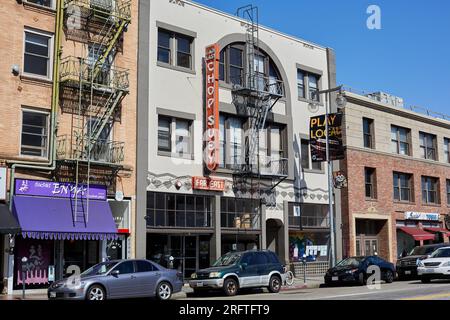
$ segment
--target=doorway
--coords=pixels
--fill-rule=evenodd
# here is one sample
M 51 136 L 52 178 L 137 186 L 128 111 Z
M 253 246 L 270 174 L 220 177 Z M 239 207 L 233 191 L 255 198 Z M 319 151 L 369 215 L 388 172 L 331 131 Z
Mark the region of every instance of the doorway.
M 356 228 L 355 251 L 357 256 L 367 256 L 378 255 L 380 252 L 380 234 L 384 225 L 384 221 L 380 220 L 368 219 L 356 219 Z

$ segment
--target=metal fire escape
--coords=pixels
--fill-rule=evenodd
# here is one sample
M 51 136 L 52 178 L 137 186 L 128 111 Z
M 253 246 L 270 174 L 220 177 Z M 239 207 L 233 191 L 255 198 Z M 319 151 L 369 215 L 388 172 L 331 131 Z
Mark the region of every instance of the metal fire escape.
M 235 190 L 248 190 L 253 195 L 257 194 L 257 199 L 261 200 L 262 192 L 271 194 L 275 187 L 287 177 L 287 159 L 275 159 L 260 153 L 260 134 L 266 127 L 267 118 L 276 103 L 284 94 L 284 86 L 282 81 L 268 77 L 264 74 L 264 70 L 260 70 L 260 64 L 257 58 L 261 53 L 259 46 L 259 27 L 258 8 L 252 5 L 238 8 L 237 15 L 245 21 L 246 33 L 246 42 L 245 47 L 246 57 L 245 61 L 246 66 L 241 84 L 234 84 L 232 90 L 233 102 L 240 113 L 248 116 L 248 126 L 245 138 L 245 154 L 243 159 L 235 160 L 233 179 Z M 264 184 L 262 180 L 271 182 Z
M 91 166 L 112 168 L 114 177 L 120 169 L 124 156 L 124 143 L 111 141 L 109 137 L 114 121 L 120 118 L 121 102 L 128 93 L 129 86 L 128 71 L 124 69 L 116 68 L 112 65 L 117 52 L 121 50 L 121 39 L 131 20 L 131 0 L 64 0 L 64 29 L 67 39 L 76 41 L 80 43 L 87 55 L 83 57 L 67 56 L 61 60 L 60 71 L 60 105 L 62 112 L 66 112 L 72 115 L 70 135 L 58 136 L 57 143 L 57 159 L 60 165 L 70 166 L 73 171 L 69 179 L 79 188 L 81 184 L 87 185 L 87 189 L 83 192 L 76 192 L 72 198 L 73 215 L 74 225 L 79 223 L 87 224 L 89 216 L 88 194 L 91 175 Z

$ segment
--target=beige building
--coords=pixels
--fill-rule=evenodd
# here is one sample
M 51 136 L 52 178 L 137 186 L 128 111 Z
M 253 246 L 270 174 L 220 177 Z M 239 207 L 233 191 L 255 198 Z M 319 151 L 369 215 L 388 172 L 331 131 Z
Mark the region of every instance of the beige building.
M 2 1 L 0 5 L 0 30 L 3 42 L 0 52 L 2 116 L 0 123 L 0 165 L 2 169 L 1 184 L 6 190 L 2 208 L 8 208 L 20 226 L 20 233 L 16 234 L 0 225 L 1 238 L 0 273 L 2 290 L 9 293 L 21 285 L 20 262 L 24 256 L 28 258 L 27 288 L 42 288 L 65 274 L 70 266 L 83 270 L 104 259 L 133 257 L 135 250 L 134 240 L 136 125 L 136 107 L 137 87 L 136 78 L 138 35 L 138 1 L 116 0 L 26 0 L 22 1 Z

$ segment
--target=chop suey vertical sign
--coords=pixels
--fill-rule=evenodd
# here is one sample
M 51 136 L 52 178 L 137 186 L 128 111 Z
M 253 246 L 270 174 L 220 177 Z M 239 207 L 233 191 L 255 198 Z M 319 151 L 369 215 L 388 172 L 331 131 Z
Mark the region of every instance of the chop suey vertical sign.
M 220 50 L 218 44 L 214 44 L 206 47 L 205 57 L 206 71 L 206 129 L 205 134 L 206 144 L 204 158 L 205 164 L 209 171 L 215 171 L 219 164 L 219 84 L 218 76 L 219 70 L 219 60 Z

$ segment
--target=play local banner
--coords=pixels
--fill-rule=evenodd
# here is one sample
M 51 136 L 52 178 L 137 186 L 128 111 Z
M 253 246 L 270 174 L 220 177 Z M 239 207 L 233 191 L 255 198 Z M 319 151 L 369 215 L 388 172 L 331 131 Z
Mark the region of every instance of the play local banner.
M 311 158 L 313 162 L 320 162 L 327 161 L 326 154 L 326 137 L 328 136 L 330 160 L 340 160 L 345 158 L 342 137 L 342 113 L 334 113 L 328 115 L 328 133 L 326 131 L 326 115 L 315 116 L 310 118 L 310 136 Z
M 408 220 L 420 220 L 435 221 L 439 221 L 439 214 L 437 213 L 433 213 L 413 212 L 405 212 L 405 219 Z
M 66 198 L 72 198 L 98 200 L 107 200 L 107 193 L 106 186 L 96 185 L 89 185 L 89 189 L 87 185 L 79 184 L 78 186 L 72 183 L 58 182 L 37 180 L 15 179 L 15 195 L 21 195 Z
M 225 185 L 225 180 L 221 179 L 204 177 L 192 177 L 192 185 L 194 190 L 198 190 L 219 191 L 224 191 Z

